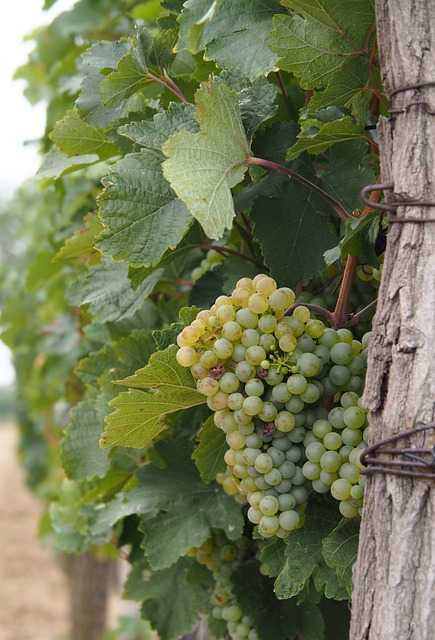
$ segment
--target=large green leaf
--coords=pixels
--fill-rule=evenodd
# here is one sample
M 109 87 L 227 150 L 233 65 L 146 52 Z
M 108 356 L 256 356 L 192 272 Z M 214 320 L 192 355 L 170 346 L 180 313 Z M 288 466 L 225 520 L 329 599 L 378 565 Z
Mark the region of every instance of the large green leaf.
M 180 130 L 184 130 L 194 133 L 199 132 L 199 126 L 194 116 L 195 107 L 191 104 L 177 103 L 171 103 L 168 110 L 155 115 L 152 121 L 148 120 L 140 122 L 132 122 L 120 127 L 118 132 L 134 141 L 136 143 L 160 151 L 163 144 L 171 135 Z
M 97 413 L 94 400 L 85 400 L 77 405 L 71 412 L 71 422 L 65 431 L 65 436 L 62 442 L 62 463 L 68 477 L 78 480 L 88 480 L 97 476 L 101 478 L 107 473 L 110 464 L 108 453 L 99 447 L 99 441 L 103 427 L 102 417 Z
M 350 599 L 353 584 L 352 575 L 352 569 L 357 558 L 360 521 L 359 517 L 348 520 L 344 519 L 336 529 L 326 538 L 322 541 L 324 559 L 329 566 L 334 569 L 339 583 L 346 591 Z
M 324 624 L 318 608 L 314 603 L 307 601 L 297 606 L 295 599 L 282 601 L 278 600 L 273 592 L 273 582 L 260 573 L 258 565 L 251 562 L 240 568 L 231 576 L 237 601 L 244 614 L 250 616 L 254 622 L 255 627 L 261 640 L 294 640 L 299 634 L 306 640 L 321 640 L 323 636 Z
M 301 132 L 298 136 L 298 140 L 296 144 L 290 148 L 287 154 L 287 160 L 292 160 L 305 150 L 312 154 L 321 154 L 333 144 L 340 143 L 344 141 L 362 137 L 364 133 L 363 127 L 357 124 L 352 117 L 339 114 L 339 119 L 323 122 L 315 118 L 308 118 L 302 122 L 303 128 Z
M 89 304 L 89 311 L 98 318 L 100 323 L 127 318 L 131 316 L 142 307 L 145 298 L 149 295 L 160 278 L 162 270 L 158 269 L 147 276 L 135 290 L 132 289 L 128 274 L 128 265 L 124 263 L 119 263 L 103 260 L 100 264 L 92 267 L 71 286 L 68 292 L 68 301 L 75 306 Z
M 123 104 L 128 98 L 144 86 L 150 80 L 147 76 L 152 40 L 150 32 L 144 29 L 134 40 L 129 52 L 124 55 L 119 61 L 116 70 L 112 71 L 101 83 L 101 99 L 103 106 L 107 109 L 111 109 Z
M 208 483 L 216 478 L 216 474 L 224 472 L 226 468 L 226 464 L 224 460 L 224 454 L 228 447 L 226 442 L 225 433 L 214 424 L 213 416 L 210 416 L 204 424 L 198 436 L 199 443 L 192 456 L 200 473 L 203 482 Z
M 99 156 L 95 153 L 81 155 L 70 157 L 66 154 L 61 152 L 59 149 L 53 148 L 45 155 L 42 163 L 36 174 L 36 178 L 57 178 L 61 176 L 87 167 L 100 161 Z
M 289 180 L 282 184 L 277 197 L 272 198 L 260 197 L 254 202 L 252 214 L 254 237 L 261 247 L 265 264 L 271 268 L 272 275 L 281 285 L 295 287 L 320 274 L 325 267 L 323 253 L 337 244 L 337 238 L 330 228 L 329 216 L 331 212 L 329 205 L 302 185 L 293 181 Z
M 215 483 L 204 484 L 191 458 L 191 443 L 179 439 L 160 443 L 156 448 L 160 459 L 164 461 L 165 467 L 160 469 L 152 465 L 145 465 L 138 472 L 141 496 L 161 512 L 157 516 L 150 518 L 143 518 L 140 528 L 145 534 L 143 547 L 153 569 L 163 569 L 174 563 L 193 546 L 199 546 L 210 537 L 211 529 L 216 528 L 223 529 L 230 540 L 236 540 L 243 532 L 243 519 L 240 508 L 233 498 L 225 494 Z
M 347 598 L 347 593 L 342 587 L 335 574 L 326 563 L 322 551 L 322 543 L 337 525 L 339 518 L 335 505 L 325 506 L 316 503 L 310 510 L 304 527 L 293 532 L 286 541 L 286 561 L 276 580 L 275 587 L 275 592 L 278 598 L 285 599 L 298 595 L 306 588 L 309 580 L 313 577 L 316 588 L 320 593 L 324 592 L 327 597 L 339 600 Z
M 110 169 L 108 176 L 103 181 L 104 189 L 98 199 L 102 222 L 106 227 L 97 240 L 96 245 L 104 254 L 112 256 L 114 260 L 126 260 L 133 266 L 155 266 L 167 250 L 176 246 L 184 236 L 192 222 L 192 218 L 186 206 L 176 195 L 163 176 L 162 171 L 163 156 L 160 151 L 145 148 L 139 153 L 127 155 Z
M 275 17 L 271 48 L 279 57 L 278 65 L 281 69 L 294 73 L 304 89 L 325 89 L 321 92 L 316 92 L 310 104 L 310 108 L 319 108 L 334 104 L 347 106 L 363 90 L 368 82 L 370 57 L 368 35 L 373 26 L 375 18 L 372 0 L 338 0 L 332 3 L 327 0 L 284 0 L 283 4 L 292 11 L 291 15 Z
M 200 223 L 209 237 L 217 239 L 222 236 L 226 228 L 231 228 L 233 219 L 235 215 L 231 189 L 242 180 L 246 170 L 245 162 L 249 154 L 249 149 L 239 110 L 237 93 L 220 83 L 211 82 L 202 84 L 195 96 L 196 106 L 196 117 L 200 125 L 201 131 L 195 134 L 184 131 L 180 131 L 171 136 L 161 149 L 168 158 L 163 164 L 163 173 L 177 194 L 186 204 L 191 213 Z
M 101 232 L 102 226 L 100 221 L 96 213 L 88 213 L 83 222 L 83 226 L 78 229 L 72 236 L 66 239 L 64 244 L 53 259 L 53 262 L 66 260 L 71 261 L 79 258 L 90 257 L 94 251 L 93 242 L 95 237 Z
M 120 394 L 109 404 L 116 409 L 106 419 L 107 425 L 101 439 L 101 447 L 111 447 L 117 445 L 140 448 L 144 446 L 154 438 L 162 431 L 169 428 L 165 418 L 173 413 L 186 408 L 199 405 L 205 403 L 205 397 L 196 390 L 196 386 L 189 370 L 180 366 L 174 357 L 178 348 L 174 345 L 163 351 L 159 351 L 151 357 L 148 365 L 119 383 L 131 387 L 136 387 Z M 136 389 L 147 389 L 150 391 L 142 391 Z
M 106 159 L 118 154 L 120 150 L 116 145 L 109 141 L 104 132 L 99 128 L 92 126 L 81 120 L 76 111 L 70 111 L 63 119 L 56 123 L 55 127 L 51 136 L 60 151 L 69 156 L 79 156 L 89 154 L 95 154 L 101 159 Z
M 177 49 L 188 48 L 194 53 L 205 48 L 206 58 L 216 61 L 218 66 L 231 71 L 239 69 L 252 80 L 275 69 L 276 65 L 276 56 L 269 48 L 273 14 L 283 13 L 283 9 L 278 0 L 227 0 L 223 2 L 213 2 L 209 0 L 187 0 L 179 17 L 180 27 L 180 38 Z
M 160 571 L 149 571 L 146 564 L 142 562 L 135 565 L 128 579 L 126 586 L 126 597 L 142 600 L 141 616 L 150 622 L 152 626 L 163 640 L 174 640 L 192 630 L 198 620 L 198 614 L 195 610 L 195 602 L 196 590 L 193 586 L 186 583 L 186 573 L 189 567 L 189 559 L 181 558 L 174 566 Z
M 237 91 L 240 112 L 248 140 L 251 140 L 253 135 L 259 126 L 267 120 L 273 117 L 277 109 L 275 102 L 277 87 L 262 76 L 251 82 L 240 70 L 236 69 L 231 73 L 225 70 L 215 78 L 215 82 L 224 84 L 229 88 Z
M 329 152 L 329 164 L 327 168 L 322 174 L 318 184 L 343 205 L 350 214 L 356 209 L 361 209 L 362 205 L 360 194 L 362 188 L 368 184 L 374 183 L 376 179 L 373 169 L 366 160 L 368 149 L 367 143 L 362 140 L 350 140 L 332 148 Z

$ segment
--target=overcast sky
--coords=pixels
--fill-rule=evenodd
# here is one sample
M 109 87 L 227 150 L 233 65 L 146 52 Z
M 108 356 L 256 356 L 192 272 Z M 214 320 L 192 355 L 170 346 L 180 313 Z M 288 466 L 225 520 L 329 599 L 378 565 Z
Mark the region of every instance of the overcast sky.
M 0 101 L 0 120 L 2 127 L 1 137 L 3 156 L 0 174 L 0 200 L 6 200 L 26 178 L 33 176 L 39 167 L 40 159 L 32 145 L 25 145 L 25 141 L 34 140 L 42 136 L 44 129 L 45 115 L 45 105 L 41 104 L 32 107 L 23 96 L 22 92 L 25 85 L 24 81 L 13 81 L 12 77 L 16 68 L 26 62 L 28 54 L 34 46 L 31 42 L 23 43 L 23 37 L 36 27 L 49 23 L 59 13 L 72 7 L 76 0 L 58 0 L 49 12 L 42 11 L 43 0 L 19 0 L 8 4 L 6 9 L 2 12 L 2 36 L 0 40 L 0 82 L 2 97 Z M 0 341 L 0 386 L 10 384 L 13 380 L 13 371 L 8 350 Z

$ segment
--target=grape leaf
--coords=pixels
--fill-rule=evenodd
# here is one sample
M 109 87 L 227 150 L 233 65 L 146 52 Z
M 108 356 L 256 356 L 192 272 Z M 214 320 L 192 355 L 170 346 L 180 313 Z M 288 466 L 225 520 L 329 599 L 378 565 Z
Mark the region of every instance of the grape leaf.
M 69 156 L 78 156 L 88 154 L 95 154 L 101 159 L 107 159 L 119 153 L 119 148 L 114 144 L 108 140 L 104 132 L 99 128 L 92 126 L 81 120 L 76 111 L 70 110 L 63 119 L 57 122 L 51 135 L 51 137 L 59 150 Z
M 318 154 L 322 153 L 332 145 L 344 141 L 362 137 L 364 133 L 363 127 L 359 125 L 349 116 L 343 116 L 339 119 L 323 123 L 314 118 L 309 118 L 303 121 L 303 127 L 296 144 L 288 150 L 287 156 L 287 160 L 294 160 L 302 151 L 307 151 L 312 154 Z
M 160 637 L 166 640 L 175 640 L 193 628 L 198 619 L 198 614 L 195 610 L 195 602 L 196 590 L 192 585 L 186 586 L 186 572 L 189 566 L 187 558 L 181 558 L 176 564 L 169 568 L 159 571 L 147 572 L 142 570 L 143 590 L 143 603 L 141 609 L 141 616 L 149 621 Z
M 210 537 L 210 528 L 223 529 L 230 540 L 236 540 L 243 532 L 243 519 L 239 505 L 229 496 L 219 489 L 217 483 L 204 484 L 191 458 L 191 443 L 179 439 L 162 442 L 156 445 L 157 452 L 166 463 L 166 468 L 158 468 L 152 465 L 144 465 L 138 472 L 142 497 L 155 507 L 160 509 L 160 514 L 151 518 L 143 518 L 140 527 L 146 536 L 142 545 L 153 569 L 162 569 L 168 567 L 193 546 L 199 546 Z
M 140 153 L 127 155 L 110 169 L 107 177 L 102 181 L 105 188 L 98 198 L 101 218 L 105 228 L 96 241 L 96 246 L 106 255 L 111 255 L 113 259 L 127 261 L 133 266 L 155 266 L 169 248 L 175 247 L 181 240 L 192 222 L 192 217 L 183 202 L 179 200 L 164 178 L 162 172 L 162 153 L 152 149 L 143 149 Z
M 369 32 L 372 28 L 375 20 L 373 4 L 370 0 L 338 0 L 332 4 L 326 0 L 317 0 L 313 2 L 302 0 L 284 0 L 283 4 L 295 13 L 286 16 L 280 15 L 274 17 L 271 48 L 279 57 L 278 65 L 280 69 L 294 73 L 304 89 L 324 88 L 323 92 L 316 92 L 310 103 L 310 110 L 335 104 L 347 106 L 368 84 L 370 56 L 367 44 Z
M 71 423 L 65 428 L 65 436 L 61 443 L 62 447 L 61 456 L 63 466 L 68 477 L 78 480 L 88 480 L 97 476 L 101 478 L 107 473 L 110 464 L 108 452 L 100 448 L 98 442 L 102 432 L 103 423 L 101 417 L 97 412 L 93 400 L 86 400 L 79 403 L 71 410 Z
M 375 267 L 379 268 L 380 263 L 375 250 L 375 243 L 379 233 L 380 225 L 379 212 L 373 211 L 363 218 L 359 220 L 358 219 L 350 220 L 346 223 L 346 228 L 345 235 L 340 242 L 340 247 L 342 255 L 347 255 L 358 256 L 362 262 L 366 263 Z
M 342 585 L 350 598 L 352 591 L 352 569 L 357 557 L 360 522 L 359 518 L 355 518 L 348 520 L 344 519 L 330 534 L 322 543 L 323 551 L 323 556 L 328 566 L 335 570 L 340 585 Z
M 226 442 L 225 433 L 214 424 L 213 416 L 210 416 L 204 424 L 198 436 L 199 443 L 192 456 L 200 473 L 201 478 L 203 482 L 208 483 L 216 478 L 216 474 L 225 472 L 226 464 L 223 456 L 228 447 Z
M 231 89 L 237 91 L 240 113 L 245 129 L 248 140 L 251 140 L 253 135 L 261 124 L 275 115 L 278 106 L 274 104 L 278 88 L 262 76 L 251 82 L 239 69 L 230 72 L 223 70 L 220 75 L 215 77 L 215 82 L 219 84 L 221 82 Z
M 343 205 L 347 211 L 352 212 L 356 209 L 360 209 L 362 205 L 360 195 L 361 189 L 368 184 L 374 183 L 376 179 L 372 167 L 365 162 L 365 158 L 367 154 L 367 143 L 362 140 L 349 140 L 336 147 L 332 147 L 329 152 L 329 166 L 322 174 L 319 184 L 325 191 L 329 193 Z
M 127 41 L 104 41 L 104 40 L 90 46 L 81 56 L 83 64 L 94 71 L 99 71 L 103 69 L 116 69 L 121 58 L 128 53 L 131 43 Z
M 275 594 L 280 599 L 287 599 L 301 593 L 306 587 L 309 580 L 313 576 L 316 589 L 321 593 L 325 592 L 326 597 L 337 599 L 342 599 L 348 596 L 338 582 L 336 576 L 325 563 L 322 553 L 322 543 L 336 526 L 339 519 L 335 505 L 324 505 L 316 504 L 311 508 L 304 527 L 293 531 L 291 536 L 286 541 L 286 563 L 275 581 Z
M 254 239 L 260 244 L 265 264 L 271 268 L 272 276 L 283 286 L 295 287 L 320 274 L 325 267 L 323 253 L 337 245 L 337 238 L 331 230 L 328 219 L 330 207 L 315 194 L 308 193 L 306 187 L 289 180 L 282 184 L 277 197 L 272 198 L 258 197 L 254 203 L 252 213 Z
M 205 48 L 205 59 L 214 60 L 219 67 L 232 71 L 238 69 L 252 80 L 271 71 L 276 68 L 276 56 L 269 48 L 273 14 L 283 13 L 283 9 L 278 0 L 270 0 L 266 3 L 262 0 L 228 0 L 224 2 L 211 2 L 211 0 L 190 0 L 185 3 L 179 18 L 180 26 L 180 38 L 176 49 L 188 48 L 194 53 Z
M 131 316 L 142 307 L 145 298 L 149 295 L 160 278 L 163 271 L 158 269 L 145 278 L 137 289 L 133 291 L 128 275 L 128 267 L 127 263 L 111 262 L 102 260 L 100 264 L 92 267 L 74 283 L 70 287 L 67 294 L 68 302 L 74 306 L 89 304 L 89 312 L 97 317 L 100 323 L 127 318 Z
M 57 178 L 61 176 L 84 168 L 100 161 L 99 156 L 95 153 L 81 155 L 70 157 L 56 148 L 53 148 L 45 155 L 42 163 L 35 175 L 38 178 Z
M 83 226 L 74 232 L 73 236 L 67 238 L 64 244 L 53 259 L 53 262 L 65 260 L 72 260 L 86 256 L 90 256 L 94 252 L 93 241 L 96 235 L 101 231 L 102 227 L 101 223 L 98 217 L 95 213 L 88 213 L 85 218 Z
M 256 629 L 261 640 L 293 640 L 299 634 L 306 640 L 318 640 L 323 638 L 324 625 L 319 609 L 314 603 L 307 601 L 297 606 L 294 599 L 282 601 L 277 600 L 273 592 L 273 584 L 271 580 L 261 574 L 257 565 L 251 562 L 242 567 L 232 574 L 233 589 L 242 612 L 252 618 Z
M 171 103 L 167 111 L 155 115 L 152 121 L 132 122 L 128 124 L 121 126 L 118 131 L 122 135 L 128 137 L 136 143 L 160 151 L 163 144 L 172 134 L 180 130 L 184 130 L 194 133 L 199 132 L 199 126 L 194 117 L 195 106 L 191 104 L 185 104 Z
M 148 30 L 144 29 L 134 38 L 129 52 L 127 53 L 119 60 L 117 68 L 104 79 L 101 84 L 101 98 L 103 106 L 107 109 L 111 109 L 123 104 L 126 100 L 151 80 L 147 76 L 149 63 L 149 59 L 152 43 L 152 36 Z
M 159 351 L 152 356 L 147 367 L 140 369 L 133 375 L 117 383 L 134 388 L 117 396 L 109 405 L 116 410 L 106 418 L 106 426 L 100 442 L 102 447 L 111 447 L 117 445 L 140 448 L 144 446 L 169 426 L 164 419 L 176 411 L 205 403 L 205 397 L 196 390 L 195 382 L 191 375 L 189 370 L 180 366 L 174 358 L 178 347 L 174 345 L 163 351 Z M 136 389 L 148 389 L 149 391 L 142 391 Z
M 180 131 L 172 135 L 163 145 L 162 150 L 167 157 L 163 164 L 163 173 L 181 200 L 185 202 L 192 215 L 199 221 L 209 238 L 217 239 L 222 236 L 226 228 L 231 228 L 235 213 L 232 196 L 230 189 L 242 180 L 246 170 L 242 163 L 248 158 L 249 150 L 239 110 L 237 93 L 217 82 L 203 83 L 195 95 L 196 107 L 196 118 L 200 125 L 201 131 L 195 134 L 185 131 Z

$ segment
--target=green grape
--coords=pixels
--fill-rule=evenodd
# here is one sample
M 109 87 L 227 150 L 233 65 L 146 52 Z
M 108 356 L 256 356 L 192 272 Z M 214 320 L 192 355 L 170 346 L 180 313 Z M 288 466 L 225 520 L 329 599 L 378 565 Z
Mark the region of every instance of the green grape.
M 286 383 L 283 382 L 276 385 L 272 388 L 272 395 L 273 399 L 280 403 L 285 404 L 291 397 L 291 393 L 288 389 L 288 387 Z
M 292 396 L 290 400 L 285 403 L 285 408 L 290 412 L 294 414 L 300 414 L 303 410 L 305 406 L 305 404 L 301 397 L 297 395 Z M 295 419 L 296 421 L 296 417 L 295 415 Z
M 233 352 L 233 346 L 231 342 L 225 338 L 218 338 L 213 345 L 213 349 L 219 359 L 223 359 L 223 360 L 227 359 L 231 357 Z
M 241 334 L 240 339 L 243 346 L 247 348 L 253 346 L 259 345 L 260 341 L 260 335 L 256 329 L 244 329 Z
M 340 342 L 334 345 L 333 345 L 330 351 L 330 355 L 332 362 L 338 365 L 346 365 L 350 363 L 353 358 L 353 350 L 351 345 L 344 342 Z
M 329 434 L 332 430 L 332 426 L 328 420 L 322 419 L 318 419 L 313 423 L 312 428 L 314 435 L 322 440 L 328 432 Z
M 267 314 L 260 317 L 258 323 L 258 327 L 263 333 L 268 334 L 272 334 L 275 329 L 277 325 L 277 320 L 273 315 Z
M 355 484 L 357 483 L 360 477 L 360 469 L 355 465 L 349 462 L 350 463 L 344 463 L 341 467 L 339 471 L 340 478 L 347 479 L 350 483 Z
M 227 404 L 228 408 L 234 411 L 242 408 L 244 397 L 241 393 L 237 392 L 233 393 L 230 393 L 227 398 Z
M 316 402 L 319 398 L 321 393 L 319 389 L 316 385 L 312 383 L 308 383 L 307 388 L 300 396 L 304 403 L 308 403 L 311 404 Z
M 252 365 L 257 366 L 266 358 L 266 353 L 262 346 L 252 346 L 247 348 L 245 356 L 248 363 Z
M 264 383 L 256 377 L 246 382 L 245 387 L 245 393 L 249 396 L 259 396 L 263 395 L 264 391 Z
M 351 372 L 346 366 L 342 365 L 334 365 L 329 372 L 329 378 L 330 382 L 338 387 L 345 386 L 349 381 L 351 376 Z
M 245 360 L 240 362 L 236 365 L 234 373 L 241 382 L 246 382 L 256 376 L 256 370 L 254 366 Z
M 278 484 L 282 481 L 282 477 L 281 474 L 278 469 L 273 468 L 268 472 L 264 474 L 264 478 L 267 483 L 271 486 L 279 485 Z
M 341 435 L 335 432 L 330 432 L 325 434 L 323 441 L 324 446 L 326 449 L 335 451 L 339 449 L 342 445 L 343 441 Z
M 281 513 L 279 517 L 279 523 L 282 528 L 288 531 L 292 531 L 298 527 L 300 523 L 300 516 L 298 512 L 294 510 L 288 510 Z
M 366 412 L 361 408 L 356 406 L 353 406 L 346 408 L 346 409 L 343 415 L 343 420 L 347 427 L 354 429 L 359 429 L 363 427 L 365 423 L 366 419 Z
M 232 342 L 236 342 L 240 339 L 242 335 L 242 330 L 241 326 L 237 322 L 233 321 L 229 321 L 223 325 L 222 329 L 222 333 L 223 337 Z
M 242 308 L 236 312 L 236 321 L 244 328 L 250 328 L 255 329 L 258 324 L 258 315 L 248 308 Z
M 331 488 L 331 493 L 334 498 L 338 500 L 342 501 L 346 500 L 350 498 L 351 494 L 352 485 L 349 481 L 345 479 L 339 478 L 332 483 Z
M 321 457 L 326 450 L 324 445 L 319 442 L 312 442 L 305 448 L 305 454 L 307 458 L 310 462 L 317 463 L 319 462 Z
M 322 361 L 318 357 L 311 353 L 303 353 L 297 362 L 297 367 L 300 374 L 305 377 L 313 377 L 318 374 L 321 369 L 323 365 Z
M 266 453 L 261 453 L 255 461 L 254 465 L 257 471 L 264 474 L 270 471 L 273 467 L 273 461 L 271 457 Z
M 288 389 L 291 394 L 296 394 L 298 395 L 302 393 L 306 390 L 308 382 L 304 376 L 300 374 L 292 374 L 287 380 L 286 384 Z
M 243 411 L 249 416 L 253 416 L 258 415 L 262 411 L 263 405 L 263 400 L 257 396 L 248 396 L 243 403 Z
M 355 448 L 363 439 L 361 431 L 347 427 L 342 431 L 342 440 L 345 445 L 349 445 Z
M 303 475 L 309 480 L 314 480 L 319 478 L 320 476 L 321 468 L 319 464 L 312 462 L 308 461 L 306 462 L 305 462 L 302 468 Z
M 342 463 L 340 455 L 337 451 L 326 451 L 322 456 L 320 460 L 320 464 L 322 469 L 330 473 L 337 471 L 340 467 Z
M 229 372 L 225 372 L 219 380 L 219 386 L 222 391 L 228 394 L 236 393 L 240 385 L 240 381 L 237 376 L 233 373 Z

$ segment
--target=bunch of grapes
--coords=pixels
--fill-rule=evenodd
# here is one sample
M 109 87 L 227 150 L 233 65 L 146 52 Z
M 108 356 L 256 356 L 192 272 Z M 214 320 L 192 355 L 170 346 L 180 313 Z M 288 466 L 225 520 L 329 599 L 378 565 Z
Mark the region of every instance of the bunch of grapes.
M 212 270 L 224 260 L 224 256 L 219 252 L 209 248 L 204 258 L 201 260 L 200 265 L 192 270 L 191 277 L 193 281 L 196 281 L 200 278 L 206 273 Z
M 212 614 L 215 619 L 225 621 L 228 632 L 233 640 L 260 640 L 251 618 L 243 613 L 238 603 L 233 591 L 232 575 L 236 569 L 243 565 L 251 544 L 250 540 L 244 536 L 232 544 L 221 531 L 215 531 L 213 536 L 199 547 L 195 547 L 189 550 L 187 555 L 196 558 L 197 562 L 205 566 L 212 572 L 215 583 L 213 592 L 211 596 Z
M 360 454 L 368 439 L 367 416 L 360 399 L 364 385 L 367 347 L 370 334 L 364 335 L 361 341 L 355 340 L 349 329 L 329 329 L 319 320 L 312 317 L 305 306 L 297 306 L 290 316 L 284 313 L 296 300 L 293 291 L 287 287 L 277 288 L 275 280 L 261 273 L 253 279 L 241 278 L 231 296 L 220 296 L 210 310 L 200 311 L 195 320 L 178 335 L 177 359 L 180 365 L 189 367 L 214 416 L 215 425 L 225 432 L 228 449 L 224 455 L 228 470 L 217 478 L 227 493 L 250 505 L 246 515 L 262 537 L 278 536 L 284 538 L 304 524 L 306 507 L 310 494 L 330 492 L 340 503 L 338 508 L 344 517 L 355 517 L 361 508 L 364 489 L 359 460 Z

